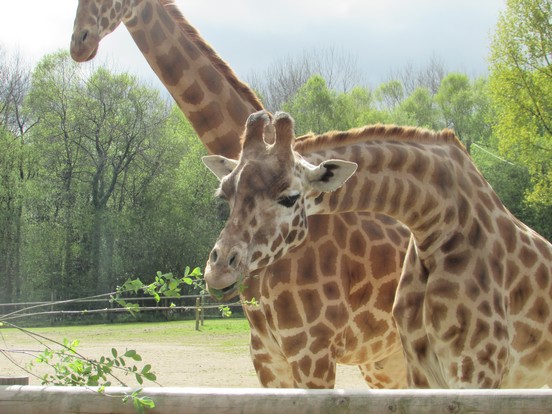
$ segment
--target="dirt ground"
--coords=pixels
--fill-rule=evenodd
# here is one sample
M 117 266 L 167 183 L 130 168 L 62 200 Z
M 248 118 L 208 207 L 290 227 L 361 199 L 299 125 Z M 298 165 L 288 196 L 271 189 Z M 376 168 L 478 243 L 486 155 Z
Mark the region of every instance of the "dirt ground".
M 150 335 L 151 340 L 129 338 L 125 341 L 114 341 L 105 335 L 92 341 L 83 341 L 78 348 L 80 353 L 90 358 L 98 358 L 103 355 L 109 357 L 112 346 L 119 350 L 134 349 L 143 357 L 143 361 L 135 364 L 140 367 L 146 364 L 151 364 L 157 377 L 157 381 L 161 386 L 182 387 L 230 387 L 255 388 L 260 387 L 249 354 L 247 333 L 237 338 L 235 334 L 228 337 L 217 335 L 216 340 L 207 336 L 200 341 L 193 340 L 183 344 L 176 340 L 158 341 L 157 335 Z M 367 389 L 357 366 L 340 366 L 337 371 L 337 381 L 336 388 L 353 389 Z M 23 366 L 33 358 L 24 352 L 11 353 L 0 355 L 0 376 L 21 376 L 27 374 L 8 360 L 12 358 Z M 11 343 L 10 338 L 5 335 L 0 335 L 0 349 L 16 349 L 27 351 L 41 348 L 34 343 Z M 134 386 L 138 384 L 132 376 L 122 377 L 127 386 Z M 30 385 L 41 385 L 40 379 L 30 376 Z M 36 367 L 33 371 L 39 374 L 47 371 Z M 142 386 L 155 386 L 155 384 L 146 382 Z

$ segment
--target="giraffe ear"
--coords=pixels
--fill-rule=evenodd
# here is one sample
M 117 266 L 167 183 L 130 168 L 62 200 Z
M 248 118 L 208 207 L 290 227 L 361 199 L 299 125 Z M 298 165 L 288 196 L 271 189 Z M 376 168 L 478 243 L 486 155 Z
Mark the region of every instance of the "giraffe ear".
M 309 171 L 308 176 L 309 183 L 315 190 L 323 192 L 329 192 L 337 190 L 340 187 L 349 179 L 356 170 L 358 166 L 357 163 L 340 160 L 328 160 L 323 162 L 313 169 Z
M 206 167 L 220 180 L 231 173 L 235 169 L 238 164 L 238 161 L 231 159 L 218 155 L 211 155 L 202 157 L 202 160 Z

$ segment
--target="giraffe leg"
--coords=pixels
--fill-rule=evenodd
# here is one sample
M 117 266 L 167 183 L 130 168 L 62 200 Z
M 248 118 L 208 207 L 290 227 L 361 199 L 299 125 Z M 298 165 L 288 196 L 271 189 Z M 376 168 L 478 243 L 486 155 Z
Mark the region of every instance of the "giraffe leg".
M 328 349 L 328 352 L 316 354 L 316 359 L 314 360 L 310 357 L 304 357 L 294 360 L 290 358 L 293 373 L 295 388 L 318 389 L 331 389 L 335 387 L 336 369 L 337 363 L 335 353 Z
M 440 388 L 446 387 L 439 365 L 428 338 L 424 323 L 424 306 L 427 276 L 427 272 L 416 253 L 412 238 L 408 247 L 402 272 L 396 294 L 392 312 L 396 322 L 398 331 L 400 336 L 407 365 L 407 378 L 408 386 L 412 388 L 427 388 L 431 387 Z
M 381 361 L 359 365 L 359 367 L 365 380 L 370 388 L 377 389 L 389 389 L 406 388 L 407 384 L 405 373 L 405 360 L 403 350 L 400 349 Z
M 272 338 L 259 335 L 252 326 L 250 348 L 252 360 L 259 380 L 262 386 L 266 388 L 292 388 L 296 387 L 291 366 L 282 353 L 279 347 Z

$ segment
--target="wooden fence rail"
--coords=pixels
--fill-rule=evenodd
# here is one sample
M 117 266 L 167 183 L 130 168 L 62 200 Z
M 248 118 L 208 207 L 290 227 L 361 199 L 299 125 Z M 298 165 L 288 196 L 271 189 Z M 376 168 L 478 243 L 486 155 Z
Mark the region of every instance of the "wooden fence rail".
M 145 412 L 149 414 L 170 414 L 174 413 L 197 414 L 213 413 L 222 414 L 241 414 L 284 413 L 288 414 L 319 413 L 380 414 L 384 413 L 435 414 L 475 413 L 528 414 L 552 413 L 552 389 L 526 390 L 319 390 L 277 389 L 163 388 L 144 388 L 142 395 L 151 397 L 157 406 Z M 103 395 L 96 392 L 94 388 L 67 387 L 18 386 L 0 386 L 0 413 L 5 414 L 45 414 L 92 413 L 135 414 L 135 410 L 131 402 L 123 403 L 122 396 L 132 393 L 133 389 L 118 387 L 108 387 Z

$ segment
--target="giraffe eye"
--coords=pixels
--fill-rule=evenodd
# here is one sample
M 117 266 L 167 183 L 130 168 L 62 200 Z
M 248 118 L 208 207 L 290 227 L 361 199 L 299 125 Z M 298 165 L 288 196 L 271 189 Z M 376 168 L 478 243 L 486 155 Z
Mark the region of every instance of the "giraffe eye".
M 301 194 L 294 194 L 292 195 L 284 196 L 279 199 L 278 200 L 278 204 L 288 208 L 293 206 L 299 198 Z

